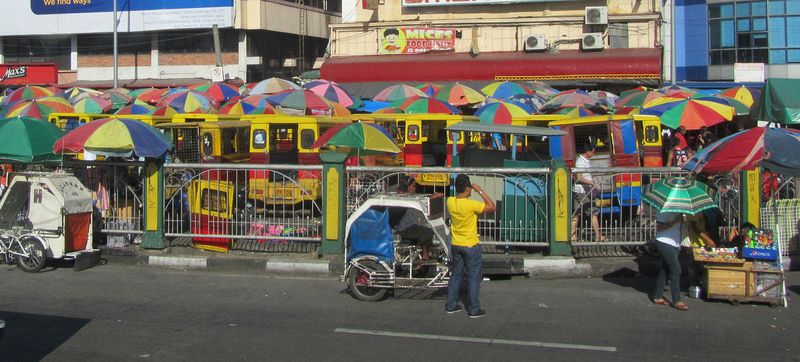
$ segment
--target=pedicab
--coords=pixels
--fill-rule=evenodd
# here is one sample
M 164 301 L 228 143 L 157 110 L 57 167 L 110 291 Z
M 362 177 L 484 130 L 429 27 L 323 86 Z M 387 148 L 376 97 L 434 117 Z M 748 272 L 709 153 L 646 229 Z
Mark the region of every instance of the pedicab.
M 92 248 L 92 195 L 75 176 L 66 174 L 25 172 L 27 173 L 12 173 L 10 185 L 0 200 L 0 253 L 7 264 L 15 263 L 22 270 L 28 272 L 37 272 L 43 267 L 48 259 L 58 259 L 75 260 L 75 270 L 81 270 L 93 266 L 99 261 L 100 251 Z
M 440 194 L 434 195 L 383 193 L 372 196 L 353 212 L 346 222 L 345 247 L 345 259 L 346 263 L 342 280 L 347 282 L 351 294 L 357 299 L 364 301 L 381 301 L 390 289 L 424 289 L 433 290 L 447 286 L 450 273 L 448 263 L 450 259 L 450 250 L 449 245 L 450 233 L 444 218 L 444 197 Z M 412 209 L 422 212 L 425 216 L 425 222 L 432 228 L 434 235 L 427 261 L 421 258 L 421 246 L 400 238 L 393 228 L 402 215 Z

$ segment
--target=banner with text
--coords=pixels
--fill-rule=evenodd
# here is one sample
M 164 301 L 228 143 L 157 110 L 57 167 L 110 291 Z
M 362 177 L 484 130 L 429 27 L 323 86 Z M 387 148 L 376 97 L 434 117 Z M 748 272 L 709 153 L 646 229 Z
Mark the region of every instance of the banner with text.
M 434 28 L 403 28 L 387 28 L 380 31 L 379 43 L 379 53 L 384 54 L 406 54 L 425 53 L 437 51 L 451 51 L 455 49 L 456 29 Z
M 432 6 L 446 6 L 469 5 L 501 4 L 512 4 L 523 3 L 542 2 L 565 1 L 573 1 L 571 0 L 402 0 L 402 7 L 409 7 Z
M 132 32 L 177 29 L 208 28 L 216 24 L 220 27 L 232 27 L 234 18 L 234 0 L 3 0 L 3 10 L 0 14 L 0 32 L 3 36 L 22 35 L 100 33 L 113 31 L 113 1 L 117 1 L 117 16 L 119 23 L 117 30 L 121 32 Z
M 50 85 L 58 83 L 58 69 L 55 63 L 35 63 L 33 64 L 0 64 L 0 86 L 36 85 Z

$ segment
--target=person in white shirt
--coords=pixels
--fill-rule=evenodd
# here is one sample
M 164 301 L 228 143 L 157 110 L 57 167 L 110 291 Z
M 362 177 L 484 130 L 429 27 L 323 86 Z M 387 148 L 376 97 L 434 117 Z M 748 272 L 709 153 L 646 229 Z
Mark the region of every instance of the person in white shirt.
M 599 188 L 596 188 L 590 172 L 575 173 L 575 183 L 573 186 L 573 212 L 571 241 L 578 241 L 578 235 L 577 230 L 581 217 L 590 217 L 592 226 L 595 236 L 595 241 L 607 241 L 606 237 L 601 234 L 597 210 L 592 208 L 592 195 L 599 192 Z M 595 148 L 591 143 L 587 143 L 581 149 L 581 153 L 575 162 L 575 169 L 587 168 L 591 168 L 591 163 L 590 159 L 595 153 Z
M 651 295 L 652 302 L 659 305 L 667 305 L 671 304 L 667 300 L 663 298 L 663 292 L 668 279 L 670 284 L 672 303 L 673 308 L 684 311 L 688 310 L 688 306 L 681 301 L 680 284 L 681 266 L 679 260 L 680 246 L 680 242 L 682 238 L 682 225 L 684 221 L 683 215 L 679 213 L 670 213 L 660 212 L 656 217 L 656 246 L 662 258 L 662 264 Z

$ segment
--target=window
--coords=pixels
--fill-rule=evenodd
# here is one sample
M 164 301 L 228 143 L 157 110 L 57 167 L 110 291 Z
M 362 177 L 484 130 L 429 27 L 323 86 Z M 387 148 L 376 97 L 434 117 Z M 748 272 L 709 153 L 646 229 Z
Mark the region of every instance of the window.
M 258 129 L 260 130 L 255 130 L 253 133 L 253 148 L 258 149 L 264 149 L 266 146 L 266 131 L 262 129 Z
M 214 51 L 213 33 L 205 28 L 191 31 L 172 31 L 159 33 L 158 43 L 160 52 L 169 53 L 205 53 Z M 238 34 L 235 30 L 223 29 L 220 32 L 220 46 L 222 52 L 238 52 Z
M 311 129 L 303 129 L 301 132 L 300 136 L 301 142 L 301 147 L 305 149 L 309 149 L 313 144 L 315 141 L 315 135 L 313 130 Z
M 59 69 L 66 70 L 71 70 L 71 41 L 69 37 L 8 37 L 3 40 L 4 61 L 9 64 L 26 63 L 56 63 Z
M 781 64 L 799 62 L 794 55 L 800 50 L 800 0 L 771 0 L 767 1 L 740 1 L 735 3 L 713 4 L 708 6 L 709 22 L 709 64 L 714 65 L 731 65 L 738 62 L 747 63 L 754 62 L 758 63 Z
M 113 34 L 87 34 L 78 36 L 78 52 L 82 55 L 109 55 L 113 54 Z M 151 49 L 151 33 L 118 33 L 118 54 L 149 54 Z

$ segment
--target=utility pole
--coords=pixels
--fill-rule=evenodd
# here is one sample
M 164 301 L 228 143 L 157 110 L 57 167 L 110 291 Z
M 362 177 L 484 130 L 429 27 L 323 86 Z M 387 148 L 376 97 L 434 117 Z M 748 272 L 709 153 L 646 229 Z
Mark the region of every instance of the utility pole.
M 113 88 L 118 88 L 118 34 L 117 29 L 118 25 L 117 14 L 117 0 L 112 0 L 113 4 Z
M 298 52 L 298 69 L 301 74 L 304 70 L 305 48 L 306 24 L 306 17 L 305 0 L 298 0 L 299 19 L 298 42 L 299 51 Z

